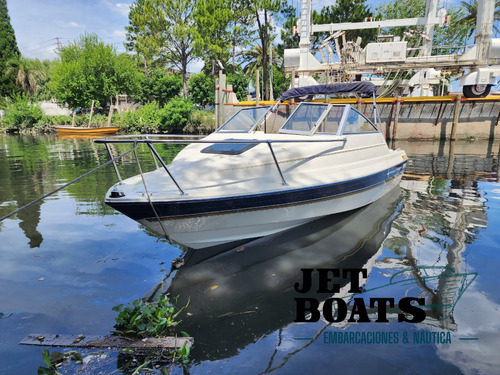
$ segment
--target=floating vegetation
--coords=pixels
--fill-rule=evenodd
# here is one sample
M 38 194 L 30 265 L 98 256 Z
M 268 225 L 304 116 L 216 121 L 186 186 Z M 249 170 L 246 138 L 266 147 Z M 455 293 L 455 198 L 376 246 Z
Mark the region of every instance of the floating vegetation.
M 112 308 L 120 313 L 116 319 L 115 329 L 114 333 L 121 335 L 140 337 L 158 337 L 162 336 L 175 335 L 175 328 L 179 322 L 175 320 L 187 305 L 179 309 L 172 304 L 169 297 L 165 295 L 161 295 L 153 301 L 149 302 L 142 299 L 136 299 L 128 306 L 121 304 Z
M 152 301 L 146 301 L 142 299 L 135 300 L 128 306 L 121 304 L 112 309 L 119 312 L 116 322 L 114 334 L 136 337 L 151 337 L 172 336 L 176 335 L 175 328 L 180 322 L 176 320 L 179 315 L 189 304 L 181 308 L 175 307 L 176 297 L 173 304 L 167 295 L 161 295 Z M 150 352 L 146 355 L 126 349 L 122 354 L 128 354 L 129 359 L 123 362 L 119 369 L 126 370 L 135 369 L 134 373 L 138 373 L 138 371 L 151 371 L 155 368 L 162 367 L 166 370 L 166 365 L 178 363 L 183 364 L 189 363 L 190 348 L 186 342 L 182 347 L 176 349 L 156 351 Z M 184 332 L 180 332 L 181 335 L 188 337 L 189 335 Z

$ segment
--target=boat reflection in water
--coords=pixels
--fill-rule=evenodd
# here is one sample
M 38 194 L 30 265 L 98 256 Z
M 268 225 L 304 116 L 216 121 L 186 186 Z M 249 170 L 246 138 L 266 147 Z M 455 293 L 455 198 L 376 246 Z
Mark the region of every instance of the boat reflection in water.
M 185 257 L 185 263 L 173 279 L 166 292 L 174 296 L 178 296 L 178 306 L 188 305 L 189 316 L 183 318 L 180 328 L 195 337 L 196 349 L 192 353 L 196 360 L 224 358 L 233 356 L 242 348 L 266 335 L 295 321 L 295 297 L 303 296 L 294 290 L 294 283 L 301 280 L 301 268 L 366 268 L 370 270 L 394 219 L 398 214 L 402 205 L 400 188 L 397 187 L 377 201 L 361 209 L 326 217 L 287 231 L 258 239 L 215 255 L 208 250 L 188 252 Z M 156 293 L 165 292 L 159 288 Z
M 457 332 L 457 325 L 453 314 L 458 301 L 477 276 L 474 272 L 462 272 L 462 253 L 465 248 L 469 213 L 464 213 L 461 200 L 448 202 L 448 217 L 456 211 L 459 227 L 434 213 L 431 207 L 442 201 L 436 196 L 422 206 L 414 181 L 404 181 L 404 200 L 398 187 L 378 201 L 361 209 L 323 218 L 291 230 L 255 240 L 225 251 L 188 251 L 184 259 L 185 263 L 166 288 L 155 292 L 179 296 L 178 306 L 189 304 L 181 328 L 195 338 L 195 349 L 192 354 L 195 361 L 215 360 L 232 357 L 245 348 L 278 331 L 279 341 L 277 348 L 293 347 L 293 354 L 315 341 L 322 341 L 321 334 L 325 332 L 358 332 L 388 329 L 404 332 L 414 332 L 418 338 L 426 339 L 425 332 Z M 302 281 L 301 268 L 363 268 L 368 270 L 368 279 L 360 278 L 362 293 L 354 295 L 349 292 L 350 285 L 347 279 L 335 279 L 340 285 L 340 293 L 317 293 L 317 278 L 313 277 L 311 292 L 300 294 L 294 288 L 294 283 Z M 322 320 L 316 323 L 294 324 L 297 310 L 295 298 L 312 297 L 322 301 L 318 310 L 322 311 L 322 302 L 332 297 L 345 299 L 348 309 L 347 318 L 338 323 L 330 323 L 321 315 Z M 421 324 L 398 324 L 398 303 L 402 297 L 424 298 L 426 318 Z M 428 237 L 420 228 L 426 225 L 430 237 L 435 229 L 429 217 L 436 217 L 444 227 L 455 227 L 451 236 L 452 244 L 444 244 L 442 248 L 448 248 L 446 257 L 429 245 L 429 249 L 422 249 L 421 243 Z M 369 308 L 370 298 L 394 298 L 395 308 L 387 308 L 387 315 L 390 325 L 374 323 L 378 316 L 377 308 Z M 371 324 L 353 324 L 347 321 L 353 310 L 353 297 L 364 298 Z M 299 349 L 289 336 L 299 329 L 307 330 L 308 342 L 301 341 Z M 467 206 L 475 218 L 472 222 L 477 222 L 483 211 L 482 204 L 474 208 Z M 427 218 L 426 224 L 418 223 L 422 217 Z M 288 344 L 280 339 L 288 335 Z

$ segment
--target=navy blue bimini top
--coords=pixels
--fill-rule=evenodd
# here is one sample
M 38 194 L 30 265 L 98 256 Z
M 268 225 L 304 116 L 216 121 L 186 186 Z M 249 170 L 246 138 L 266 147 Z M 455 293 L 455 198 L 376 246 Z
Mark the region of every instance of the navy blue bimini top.
M 371 94 L 375 93 L 377 89 L 375 85 L 368 81 L 358 81 L 360 82 L 318 85 L 299 87 L 290 89 L 283 93 L 279 100 L 281 102 L 288 99 L 312 95 L 343 93 L 348 93 L 352 92 L 354 93 Z

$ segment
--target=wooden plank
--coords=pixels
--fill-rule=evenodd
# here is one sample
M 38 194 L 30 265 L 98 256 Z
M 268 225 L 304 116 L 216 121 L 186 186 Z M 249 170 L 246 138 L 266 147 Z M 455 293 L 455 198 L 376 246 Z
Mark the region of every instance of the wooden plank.
M 50 346 L 59 347 L 72 347 L 95 348 L 120 348 L 143 349 L 166 348 L 181 348 L 185 342 L 188 347 L 192 346 L 194 339 L 191 337 L 164 337 L 132 338 L 120 336 L 107 336 L 85 335 L 41 334 L 30 334 L 23 339 L 19 344 L 24 345 Z

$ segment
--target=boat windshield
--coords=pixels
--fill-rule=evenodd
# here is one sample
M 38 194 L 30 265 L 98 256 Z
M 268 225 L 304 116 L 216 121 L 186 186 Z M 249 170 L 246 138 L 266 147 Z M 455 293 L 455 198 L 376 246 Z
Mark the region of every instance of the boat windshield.
M 357 133 L 374 132 L 378 131 L 375 125 L 363 114 L 352 107 L 350 107 L 342 130 L 342 134 Z
M 378 131 L 375 125 L 363 114 L 348 104 L 305 103 L 301 103 L 281 128 L 280 133 L 300 134 L 311 135 L 316 133 L 333 134 L 338 135 L 356 133 L 374 132 Z
M 246 133 L 252 131 L 255 127 L 262 119 L 266 115 L 270 108 L 270 106 L 264 106 L 260 107 L 244 108 L 240 110 L 222 125 L 216 132 L 242 132 Z
M 305 134 L 310 134 L 315 127 L 317 122 L 323 117 L 325 111 L 329 108 L 329 104 L 315 103 L 301 103 L 298 107 L 288 119 L 278 132 L 282 133 Z

